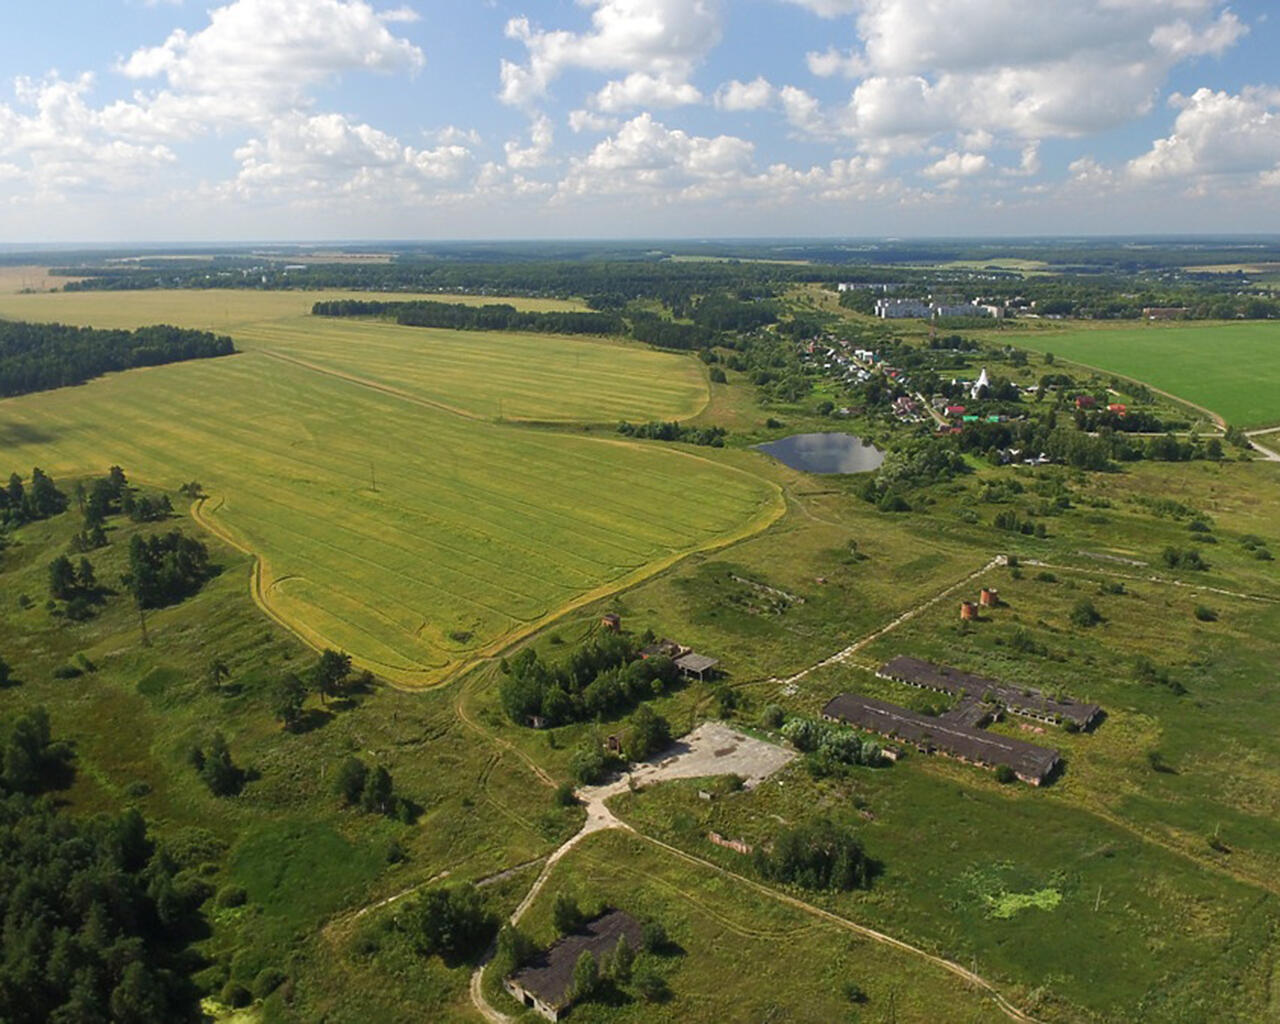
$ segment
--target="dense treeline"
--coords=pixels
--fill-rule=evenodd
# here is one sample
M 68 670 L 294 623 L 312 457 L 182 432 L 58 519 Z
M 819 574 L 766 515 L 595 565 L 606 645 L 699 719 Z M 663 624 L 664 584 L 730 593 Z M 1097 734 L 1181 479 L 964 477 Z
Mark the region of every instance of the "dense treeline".
M 67 274 L 87 279 L 64 284 L 64 290 L 131 290 L 161 288 L 244 288 L 260 290 L 337 288 L 386 292 L 448 292 L 478 295 L 583 296 L 595 310 L 617 310 L 637 299 L 657 300 L 677 311 L 697 297 L 723 291 L 744 292 L 756 297 L 797 282 L 836 282 L 844 273 L 833 266 L 719 262 L 672 262 L 657 256 L 630 255 L 619 259 L 541 259 L 504 261 L 461 259 L 415 262 L 410 259 L 388 264 L 322 264 L 286 271 L 282 265 L 223 261 L 187 266 L 160 264 L 150 267 L 65 269 Z
M 545 663 L 532 648 L 524 649 L 504 664 L 505 675 L 500 688 L 501 702 L 511 720 L 524 726 L 536 715 L 552 726 L 593 719 L 617 713 L 647 698 L 661 695 L 677 682 L 679 674 L 673 660 L 663 656 L 640 659 L 636 643 L 631 637 L 611 633 L 576 648 L 561 665 Z
M 715 426 L 700 428 L 684 426 L 674 421 L 668 422 L 656 421 L 643 424 L 633 424 L 623 421 L 618 425 L 618 432 L 629 437 L 667 441 L 678 441 L 702 446 L 723 447 L 727 432 L 724 427 Z
M 638 313 L 631 317 L 632 334 L 637 340 L 662 348 L 685 350 L 703 348 L 716 343 L 719 336 L 715 331 L 703 325 L 676 322 L 651 313 Z
M 1068 416 L 1051 409 L 1024 418 L 1000 423 L 969 423 L 956 439 L 960 450 L 986 456 L 998 463 L 1000 450 L 1017 449 L 1030 458 L 1043 453 L 1056 462 L 1086 470 L 1106 470 L 1114 463 L 1147 460 L 1162 461 L 1219 460 L 1225 457 L 1224 447 L 1218 438 L 1197 438 L 1179 439 L 1171 434 L 1142 438 L 1130 437 L 1127 427 L 1122 428 L 1112 421 L 1098 416 L 1086 421 L 1079 415 Z M 1090 423 L 1098 428 L 1096 435 L 1085 430 Z M 1162 422 L 1153 418 L 1149 421 L 1159 429 Z
M 904 496 L 905 492 L 954 479 L 956 475 L 968 472 L 969 467 L 948 438 L 921 438 L 912 440 L 889 452 L 876 475 L 866 479 L 857 492 L 865 500 L 877 503 L 883 511 L 908 511 L 910 507 Z
M 748 332 L 778 322 L 778 306 L 771 301 L 737 297 L 726 294 L 714 293 L 701 298 L 691 310 L 691 318 L 695 324 L 713 331 Z
M 147 538 L 136 535 L 130 540 L 129 571 L 124 581 L 140 608 L 159 608 L 181 600 L 197 591 L 211 573 L 207 548 L 202 542 L 174 530 L 164 535 L 153 535 Z
M 430 301 L 395 302 L 339 300 L 314 303 L 312 315 L 332 317 L 373 316 L 393 316 L 397 323 L 408 326 L 446 328 L 460 330 L 495 331 L 507 330 L 565 334 L 617 334 L 624 332 L 625 326 L 621 318 L 614 315 L 595 312 L 553 312 L 541 313 L 520 311 L 508 304 L 490 304 L 481 306 Z
M 108 372 L 232 354 L 235 350 L 231 338 L 206 332 L 161 325 L 133 330 L 103 330 L 60 325 L 0 321 L 0 398 L 84 383 Z
M 1052 272 L 1029 278 L 994 267 L 908 269 L 901 264 L 977 258 L 972 247 L 894 244 L 879 247 L 799 246 L 794 251 L 811 253 L 811 263 L 711 261 L 671 261 L 661 252 L 580 249 L 504 251 L 495 247 L 449 250 L 436 257 L 406 252 L 393 262 L 378 264 L 318 264 L 300 268 L 242 258 L 176 263 L 171 261 L 120 267 L 66 268 L 66 273 L 88 278 L 63 285 L 66 290 L 129 290 L 151 288 L 248 288 L 257 289 L 342 288 L 387 292 L 438 291 L 483 295 L 583 296 L 594 310 L 620 311 L 635 300 L 659 300 L 677 319 L 689 317 L 692 303 L 706 295 L 729 294 L 744 298 L 770 298 L 793 284 L 847 281 L 899 284 L 898 294 L 954 293 L 955 298 L 971 298 L 975 292 L 999 300 L 1023 300 L 1019 305 L 1040 315 L 1116 319 L 1138 319 L 1146 307 L 1186 307 L 1188 318 L 1256 318 L 1280 316 L 1280 301 L 1251 291 L 1239 275 L 1204 275 L 1177 269 L 1187 257 L 1174 246 L 1137 249 L 1041 244 L 1025 249 L 1023 258 L 1053 260 Z M 856 307 L 868 307 L 875 297 L 869 292 L 845 292 L 842 301 Z M 1224 255 L 1224 263 L 1240 257 Z
M 69 747 L 51 738 L 47 714 L 36 708 L 0 734 L 0 852 L 0 1018 L 10 1024 L 43 1024 L 50 1021 L 119 1022 L 123 1024 L 199 1020 L 198 996 L 187 977 L 182 951 L 199 922 L 199 909 L 210 891 L 193 866 L 183 864 L 149 836 L 147 823 L 135 809 L 113 818 L 72 819 L 42 793 L 68 784 L 71 758 Z
M 37 467 L 33 469 L 29 487 L 24 485 L 23 478 L 15 472 L 10 475 L 7 486 L 0 488 L 0 525 L 18 526 L 25 523 L 49 518 L 61 514 L 68 506 L 67 496 L 58 489 L 53 479 Z

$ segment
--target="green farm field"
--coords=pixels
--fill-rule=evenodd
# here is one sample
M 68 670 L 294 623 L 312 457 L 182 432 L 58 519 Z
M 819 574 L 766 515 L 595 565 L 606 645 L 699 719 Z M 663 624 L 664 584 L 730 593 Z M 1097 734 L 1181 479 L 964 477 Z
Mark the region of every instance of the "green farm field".
M 577 604 L 642 579 L 685 554 L 753 533 L 782 513 L 776 487 L 752 473 L 694 454 L 648 444 L 535 431 L 478 420 L 252 350 L 232 357 L 131 372 L 77 387 L 0 402 L 0 444 L 13 467 L 37 465 L 61 477 L 102 471 L 115 462 L 135 477 L 172 490 L 185 481 L 199 480 L 208 496 L 196 513 L 205 525 L 260 560 L 253 590 L 263 608 L 315 646 L 344 648 L 362 665 L 403 686 L 437 684 Z M 557 342 L 559 355 L 543 362 L 563 367 L 567 408 L 592 412 L 590 404 L 573 404 L 568 342 Z M 599 378 L 596 395 L 629 394 L 632 380 Z M 519 380 L 522 358 L 507 362 L 508 381 Z
M 1280 323 L 1247 322 L 1226 324 L 1158 325 L 1073 329 L 1024 335 L 1001 335 L 1009 341 L 1039 352 L 1052 351 L 1056 356 L 1142 382 L 1218 415 L 1229 424 L 1246 428 L 1264 426 L 1280 422 Z

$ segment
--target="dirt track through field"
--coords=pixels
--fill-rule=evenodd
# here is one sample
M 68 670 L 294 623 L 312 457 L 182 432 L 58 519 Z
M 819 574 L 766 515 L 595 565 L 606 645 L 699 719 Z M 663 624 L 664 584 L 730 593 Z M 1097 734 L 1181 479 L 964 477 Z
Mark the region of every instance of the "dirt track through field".
M 723 755 L 726 727 L 718 723 L 708 723 L 678 743 L 676 756 L 667 751 L 640 765 L 636 771 L 606 784 L 581 789 L 577 793 L 587 806 L 587 819 L 581 830 L 551 853 L 534 883 L 508 920 L 515 926 L 544 889 L 557 863 L 587 837 L 610 828 L 625 831 L 680 859 L 716 873 L 750 889 L 862 937 L 922 959 L 987 993 L 1006 1017 L 1021 1024 L 1039 1024 L 1003 997 L 991 982 L 972 971 L 911 944 L 781 892 L 641 832 L 615 816 L 606 805 L 607 800 L 628 790 L 633 774 L 648 784 L 705 773 L 707 758 L 724 760 L 723 772 L 731 772 L 736 764 L 756 765 L 763 774 L 749 780 L 757 783 L 784 765 L 793 756 L 771 757 L 754 748 L 774 746 L 736 733 L 732 739 L 733 753 Z M 483 991 L 483 974 L 495 951 L 492 947 L 472 974 L 469 985 L 472 1001 L 483 1018 L 493 1024 L 511 1024 L 513 1018 L 490 1005 Z M 702 904 L 692 895 L 675 890 L 702 909 Z
M 1280 462 L 1280 453 L 1273 449 L 1262 445 L 1257 441 L 1258 437 L 1280 432 L 1280 427 L 1274 427 L 1257 430 L 1246 431 L 1246 436 L 1254 448 L 1262 454 L 1267 461 Z
M 840 651 L 792 676 L 777 681 L 787 685 L 794 685 L 812 673 L 823 668 L 848 661 L 855 654 L 890 632 L 934 606 L 956 591 L 970 584 L 1004 562 L 1006 556 L 996 556 L 987 564 L 953 584 L 934 596 L 904 612 L 888 624 L 856 641 Z

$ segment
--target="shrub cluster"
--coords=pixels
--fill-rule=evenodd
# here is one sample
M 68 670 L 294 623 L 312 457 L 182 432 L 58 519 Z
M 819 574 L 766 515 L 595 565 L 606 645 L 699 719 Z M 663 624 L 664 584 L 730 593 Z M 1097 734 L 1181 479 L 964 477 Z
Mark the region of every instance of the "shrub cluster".
M 866 887 L 870 882 L 872 865 L 853 829 L 828 817 L 817 817 L 785 829 L 775 837 L 770 847 L 758 847 L 754 855 L 755 868 L 765 880 L 792 884 L 814 890 L 848 890 Z
M 697 445 L 715 447 L 723 447 L 727 432 L 723 427 L 715 426 L 702 428 L 686 427 L 677 422 L 651 422 L 643 424 L 633 424 L 623 421 L 618 425 L 618 432 L 626 436 L 635 438 L 682 442 Z
M 579 647 L 561 664 L 545 663 L 532 648 L 524 649 L 504 664 L 505 677 L 501 683 L 500 694 L 504 710 L 513 721 L 523 725 L 533 716 L 541 716 L 552 726 L 614 714 L 647 698 L 663 694 L 677 682 L 679 674 L 672 660 L 666 657 L 639 658 L 635 641 L 626 635 L 606 634 Z

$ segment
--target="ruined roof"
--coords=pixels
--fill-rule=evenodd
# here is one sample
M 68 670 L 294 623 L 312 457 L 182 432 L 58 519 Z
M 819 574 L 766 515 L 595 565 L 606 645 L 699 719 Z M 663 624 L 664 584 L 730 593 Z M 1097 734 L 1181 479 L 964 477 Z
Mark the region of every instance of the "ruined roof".
M 935 748 L 948 754 L 987 765 L 1007 765 L 1019 775 L 1041 781 L 1047 778 L 1059 761 L 1059 751 L 1016 739 L 917 713 L 889 703 L 857 694 L 842 694 L 833 698 L 823 709 L 824 717 L 841 721 L 884 735 L 896 736 L 914 744 Z
M 682 672 L 691 673 L 702 673 L 720 664 L 717 659 L 694 652 L 690 652 L 674 660 L 675 664 Z
M 1069 699 L 1057 700 L 1037 690 L 1015 686 L 948 666 L 943 666 L 909 656 L 896 656 L 880 669 L 881 676 L 913 685 L 936 689 L 962 697 L 993 701 L 1016 713 L 1074 722 L 1082 728 L 1087 727 L 1101 711 L 1100 705 L 1079 702 Z
M 620 938 L 625 937 L 633 952 L 641 949 L 643 929 L 637 920 L 621 910 L 610 910 L 583 926 L 582 930 L 563 937 L 511 976 L 511 980 L 550 1006 L 561 1008 L 567 1005 L 575 967 L 583 952 L 590 951 L 598 962 L 605 956 L 614 953 Z

